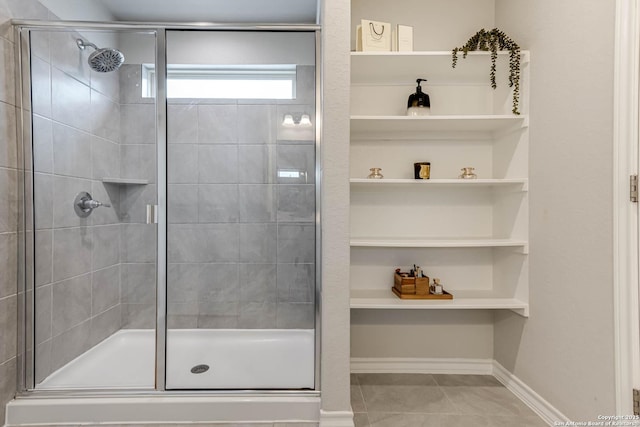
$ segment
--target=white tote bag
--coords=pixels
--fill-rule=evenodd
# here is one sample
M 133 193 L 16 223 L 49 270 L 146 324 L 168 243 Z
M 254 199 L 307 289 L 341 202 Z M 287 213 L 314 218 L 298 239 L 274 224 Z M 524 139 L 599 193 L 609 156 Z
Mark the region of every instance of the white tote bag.
M 362 51 L 391 51 L 391 35 L 392 31 L 390 23 L 368 20 L 363 19 L 361 22 L 362 46 Z

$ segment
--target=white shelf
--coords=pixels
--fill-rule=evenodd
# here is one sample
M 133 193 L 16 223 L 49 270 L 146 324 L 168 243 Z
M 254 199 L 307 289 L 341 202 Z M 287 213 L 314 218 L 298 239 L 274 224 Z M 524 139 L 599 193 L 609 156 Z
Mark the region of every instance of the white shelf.
M 463 59 L 459 52 L 456 68 L 452 69 L 452 51 L 418 51 L 416 52 L 351 52 L 351 79 L 353 84 L 412 84 L 418 76 L 427 78 L 429 83 L 436 84 L 443 81 L 450 82 L 454 81 L 468 83 L 489 84 L 490 52 L 469 52 L 467 58 Z M 502 73 L 508 75 L 508 61 L 509 53 L 505 51 L 498 52 L 497 70 L 498 76 Z M 521 51 L 522 64 L 529 62 L 529 51 Z
M 391 290 L 365 289 L 351 289 L 350 305 L 352 309 L 400 309 L 423 310 L 443 309 L 447 310 L 464 309 L 506 309 L 511 310 L 525 317 L 529 317 L 529 307 L 527 303 L 516 299 L 500 296 L 492 291 L 457 291 L 448 289 L 455 297 L 451 300 L 403 300 L 394 295 Z
M 408 132 L 445 131 L 468 132 L 472 131 L 481 132 L 495 132 L 521 128 L 528 126 L 528 117 L 524 115 L 463 115 L 399 116 L 373 116 L 353 115 L 351 119 L 351 135 L 358 135 L 393 135 L 397 136 L 398 132 Z
M 104 183 L 122 185 L 145 185 L 149 184 L 149 180 L 139 179 L 118 178 L 114 178 L 106 177 L 102 179 L 103 184 Z
M 475 248 L 508 247 L 522 247 L 526 249 L 528 243 L 526 240 L 512 239 L 471 238 L 438 239 L 422 238 L 405 238 L 373 237 L 352 237 L 350 241 L 351 247 L 387 247 L 410 248 Z
M 430 179 L 426 180 L 414 179 L 389 179 L 385 178 L 381 179 L 351 178 L 350 181 L 351 185 L 357 187 L 361 186 L 366 187 L 419 186 L 429 187 L 438 186 L 467 187 L 484 186 L 522 186 L 524 192 L 526 189 L 527 179 Z

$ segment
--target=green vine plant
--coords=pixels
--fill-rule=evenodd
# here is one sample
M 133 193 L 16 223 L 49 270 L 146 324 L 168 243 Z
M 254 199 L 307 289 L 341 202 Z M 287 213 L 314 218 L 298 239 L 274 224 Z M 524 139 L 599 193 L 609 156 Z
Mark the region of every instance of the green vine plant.
M 482 29 L 469 39 L 466 44 L 461 47 L 454 48 L 452 52 L 452 67 L 455 68 L 457 64 L 458 52 L 463 51 L 463 58 L 466 58 L 469 51 L 474 51 L 478 50 L 491 52 L 490 82 L 493 89 L 497 88 L 496 79 L 496 62 L 498 54 L 498 50 L 509 50 L 509 87 L 513 87 L 513 106 L 512 110 L 513 114 L 519 115 L 520 113 L 518 109 L 520 92 L 520 46 L 500 30 L 495 28 L 488 32 Z

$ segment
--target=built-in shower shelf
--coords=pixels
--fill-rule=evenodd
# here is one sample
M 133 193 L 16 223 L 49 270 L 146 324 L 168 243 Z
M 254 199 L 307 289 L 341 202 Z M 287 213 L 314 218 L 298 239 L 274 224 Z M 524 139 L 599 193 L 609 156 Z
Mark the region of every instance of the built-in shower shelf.
M 145 185 L 149 184 L 149 181 L 144 179 L 140 179 L 118 178 L 110 178 L 106 177 L 102 179 L 103 184 L 104 183 L 122 185 Z

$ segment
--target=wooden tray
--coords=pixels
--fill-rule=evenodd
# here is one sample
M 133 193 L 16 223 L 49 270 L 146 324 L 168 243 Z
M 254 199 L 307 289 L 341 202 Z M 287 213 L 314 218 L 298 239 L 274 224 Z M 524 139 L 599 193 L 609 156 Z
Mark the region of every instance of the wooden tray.
M 444 291 L 443 295 L 428 294 L 424 295 L 408 294 L 403 294 L 398 291 L 394 286 L 391 289 L 395 295 L 402 299 L 410 299 L 415 300 L 420 299 L 443 300 L 453 300 L 453 295 L 447 292 L 448 291 Z

